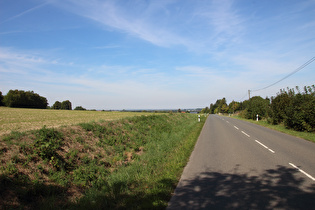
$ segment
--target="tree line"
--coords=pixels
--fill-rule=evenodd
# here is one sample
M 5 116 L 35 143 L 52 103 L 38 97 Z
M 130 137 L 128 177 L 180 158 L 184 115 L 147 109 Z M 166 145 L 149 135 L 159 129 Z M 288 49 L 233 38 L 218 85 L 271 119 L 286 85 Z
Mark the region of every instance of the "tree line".
M 72 104 L 69 100 L 61 101 L 63 102 L 57 101 L 50 107 L 48 106 L 48 102 L 46 98 L 42 96 L 41 96 L 33 91 L 29 91 L 19 90 L 15 89 L 17 90 L 10 90 L 7 94 L 3 96 L 1 90 L 0 93 L 0 106 L 5 106 L 15 108 L 29 108 L 46 109 L 48 108 L 62 110 L 72 110 Z M 87 110 L 80 106 L 79 106 L 74 109 L 77 110 Z
M 235 113 L 244 118 L 255 120 L 258 114 L 259 119 L 265 119 L 268 123 L 276 125 L 279 124 L 284 124 L 287 128 L 299 131 L 315 132 L 315 85 L 310 86 L 305 86 L 302 90 L 297 86 L 294 90 L 294 88 L 281 89 L 279 93 L 274 97 L 268 98 L 267 96 L 265 99 L 259 96 L 255 96 L 242 102 L 231 101 L 228 105 L 225 98 L 219 99 L 213 105 L 211 102 L 210 107 L 203 108 L 202 112 L 205 113 L 215 114 L 222 113 L 228 113 L 233 114 Z
M 18 108 L 31 108 L 46 109 L 48 104 L 47 99 L 32 91 L 15 90 L 11 90 L 4 96 L 3 96 L 1 90 L 0 93 L 0 105 L 3 106 Z

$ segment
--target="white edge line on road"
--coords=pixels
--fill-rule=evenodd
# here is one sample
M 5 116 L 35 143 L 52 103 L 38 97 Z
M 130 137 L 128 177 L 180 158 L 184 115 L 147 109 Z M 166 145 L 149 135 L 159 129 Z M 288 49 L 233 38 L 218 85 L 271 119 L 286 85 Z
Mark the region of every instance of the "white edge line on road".
M 276 152 L 268 148 L 269 151 L 273 153 L 274 153 Z
M 315 178 L 313 177 L 309 174 L 304 171 L 298 167 L 291 163 L 289 163 L 291 166 L 295 168 L 302 173 L 314 181 L 315 181 Z
M 239 128 L 235 126 L 233 127 L 236 128 L 238 131 L 239 129 Z
M 241 131 L 242 133 L 248 137 L 250 137 L 250 135 L 249 135 L 243 131 Z

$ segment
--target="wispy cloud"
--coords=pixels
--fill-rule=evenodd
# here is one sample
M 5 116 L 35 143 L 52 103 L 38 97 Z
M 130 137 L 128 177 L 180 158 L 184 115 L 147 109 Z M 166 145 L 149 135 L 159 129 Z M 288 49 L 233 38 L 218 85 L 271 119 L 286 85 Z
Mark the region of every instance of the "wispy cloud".
M 0 23 L 0 24 L 11 21 L 18 18 L 22 17 L 22 16 L 32 12 L 48 4 L 48 2 L 44 2 L 44 3 L 38 5 L 24 11 L 5 20 L 1 22 Z
M 72 12 L 90 19 L 95 21 L 105 26 L 116 29 L 139 38 L 147 41 L 156 45 L 163 46 L 168 46 L 171 44 L 180 44 L 184 42 L 183 38 L 175 34 L 171 33 L 167 30 L 158 26 L 154 26 L 151 21 L 152 21 L 152 16 L 147 12 L 149 11 L 153 12 L 152 5 L 158 5 L 153 3 L 144 6 L 139 4 L 137 5 L 130 5 L 128 6 L 126 2 L 112 1 L 101 1 L 95 0 L 87 1 L 77 0 L 75 1 L 69 0 L 67 1 L 62 1 L 56 2 L 56 5 L 64 8 Z M 133 10 L 130 10 L 130 7 L 133 7 Z
M 186 47 L 190 50 L 197 50 L 216 47 L 220 45 L 230 43 L 237 40 L 240 36 L 242 29 L 242 21 L 236 10 L 233 9 L 231 0 L 222 2 L 214 1 L 210 4 L 207 2 L 198 4 L 192 4 L 183 2 L 182 7 L 177 9 L 177 12 L 174 12 L 173 3 L 177 1 L 151 1 L 147 2 L 143 1 L 134 2 L 116 1 L 107 1 L 93 0 L 89 1 L 75 0 L 69 0 L 67 1 L 56 1 L 55 5 L 82 16 L 97 22 L 109 28 L 119 30 L 125 33 L 149 42 L 157 46 L 168 47 L 177 45 Z M 186 26 L 182 30 L 183 21 Z M 159 13 L 158 17 L 155 13 Z M 130 10 L 131 6 L 134 9 Z M 180 12 L 182 10 L 185 12 Z
M 218 42 L 222 41 L 226 42 L 227 40 L 231 41 L 240 37 L 243 30 L 244 30 L 243 21 L 241 17 L 233 5 L 233 1 L 227 0 L 222 1 L 212 1 L 212 3 L 206 5 L 202 5 L 202 7 L 196 8 L 195 15 L 202 17 L 206 23 L 212 30 L 215 33 L 211 33 L 212 39 L 216 39 Z

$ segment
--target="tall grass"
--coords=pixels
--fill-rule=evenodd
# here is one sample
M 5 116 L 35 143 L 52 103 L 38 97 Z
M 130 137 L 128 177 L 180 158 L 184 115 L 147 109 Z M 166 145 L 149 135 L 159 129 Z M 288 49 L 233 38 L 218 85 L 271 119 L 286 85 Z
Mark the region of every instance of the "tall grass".
M 0 194 L 10 192 L 0 204 L 3 208 L 31 208 L 38 206 L 48 208 L 75 209 L 164 209 L 179 179 L 201 130 L 205 119 L 198 123 L 196 115 L 184 114 L 168 114 L 164 115 L 140 116 L 114 121 L 105 121 L 80 124 L 56 129 L 50 128 L 44 128 L 19 135 L 7 136 L 8 141 L 0 141 L 0 161 L 4 163 L 0 171 Z M 40 196 L 42 190 L 49 191 L 44 193 Z

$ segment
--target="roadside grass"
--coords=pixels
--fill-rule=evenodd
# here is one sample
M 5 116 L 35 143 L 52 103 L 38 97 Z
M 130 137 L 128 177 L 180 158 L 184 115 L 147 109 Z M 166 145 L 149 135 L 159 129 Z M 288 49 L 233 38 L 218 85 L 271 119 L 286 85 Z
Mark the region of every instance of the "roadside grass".
M 163 115 L 140 116 L 111 121 L 105 121 L 85 123 L 57 128 L 50 128 L 44 127 L 40 129 L 19 133 L 14 132 L 10 135 L 3 136 L 0 140 L 0 194 L 2 198 L 0 202 L 0 208 L 8 209 L 13 208 L 30 209 L 34 208 L 55 209 L 165 209 L 192 151 L 203 126 L 205 118 L 198 124 L 197 116 L 192 114 L 165 114 Z
M 105 120 L 103 121 L 121 119 L 127 117 L 156 114 L 158 113 L 125 112 L 120 112 L 98 111 L 89 111 L 67 110 L 36 109 L 16 108 L 0 107 L 0 136 L 4 134 L 8 134 L 15 130 L 20 132 L 30 130 L 39 129 L 45 126 L 50 128 L 68 125 L 74 125 L 83 122 L 87 123 L 92 121 L 96 121 Z
M 245 119 L 239 116 L 233 116 L 231 117 L 235 118 L 253 123 L 259 125 L 275 130 L 297 137 L 310 141 L 315 142 L 315 133 L 305 132 L 293 131 L 295 130 L 288 129 L 282 124 L 277 125 L 273 125 L 267 122 L 267 120 L 261 120 L 257 121 L 248 119 Z

